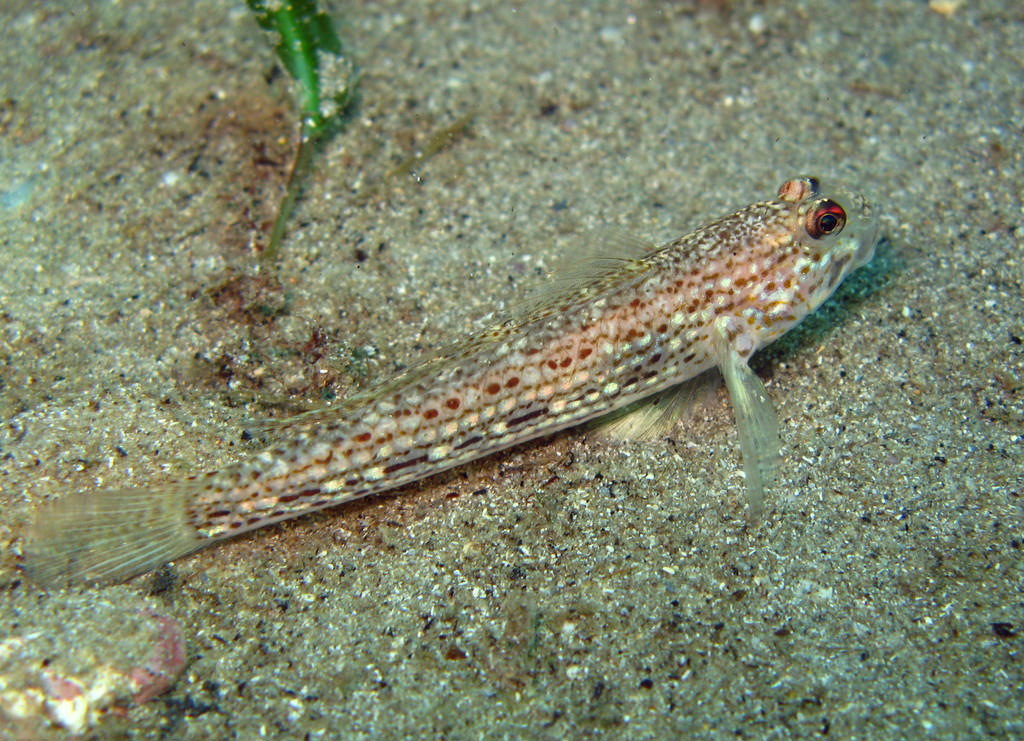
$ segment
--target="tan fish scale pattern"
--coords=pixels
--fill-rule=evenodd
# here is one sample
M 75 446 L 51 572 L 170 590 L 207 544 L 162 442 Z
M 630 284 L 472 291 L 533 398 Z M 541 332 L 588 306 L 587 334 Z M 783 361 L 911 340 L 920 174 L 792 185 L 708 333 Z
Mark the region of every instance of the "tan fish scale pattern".
M 762 385 L 745 365 L 751 354 L 781 335 L 821 304 L 849 271 L 870 259 L 874 243 L 873 219 L 864 198 L 840 188 L 826 189 L 814 178 L 796 178 L 783 184 L 776 198 L 750 205 L 645 254 L 604 260 L 590 274 L 475 337 L 441 351 L 435 357 L 338 406 L 296 417 L 281 428 L 288 441 L 221 470 L 167 485 L 71 495 L 42 510 L 28 542 L 28 570 L 39 581 L 124 579 L 227 537 L 339 503 L 400 486 L 534 438 L 598 417 L 719 366 L 723 372 L 736 409 L 752 506 L 758 502 L 771 473 L 773 416 Z

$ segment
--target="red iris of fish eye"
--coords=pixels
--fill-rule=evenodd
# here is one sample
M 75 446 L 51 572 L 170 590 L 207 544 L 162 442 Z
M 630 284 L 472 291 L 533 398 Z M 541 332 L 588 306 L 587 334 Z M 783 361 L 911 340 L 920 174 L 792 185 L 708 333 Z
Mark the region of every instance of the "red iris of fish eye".
M 816 239 L 841 231 L 846 222 L 846 214 L 843 208 L 832 200 L 821 202 L 811 214 L 807 224 L 808 235 Z

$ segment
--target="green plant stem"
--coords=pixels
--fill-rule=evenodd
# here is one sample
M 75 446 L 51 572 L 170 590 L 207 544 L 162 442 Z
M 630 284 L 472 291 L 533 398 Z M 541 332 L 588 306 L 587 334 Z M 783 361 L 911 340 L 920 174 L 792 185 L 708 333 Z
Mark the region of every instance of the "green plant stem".
M 310 166 L 319 136 L 310 130 L 307 117 L 303 117 L 300 127 L 300 136 L 286 186 L 286 192 L 280 203 L 267 247 L 259 257 L 262 264 L 272 264 L 276 261 L 287 223 L 300 193 L 302 183 Z

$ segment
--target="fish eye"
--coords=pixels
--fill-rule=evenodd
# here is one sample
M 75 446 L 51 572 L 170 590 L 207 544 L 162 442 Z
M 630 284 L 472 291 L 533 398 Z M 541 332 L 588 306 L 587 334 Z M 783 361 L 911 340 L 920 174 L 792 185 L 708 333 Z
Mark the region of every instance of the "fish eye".
M 846 213 L 840 205 L 831 199 L 823 199 L 815 204 L 813 208 L 807 215 L 805 225 L 807 233 L 814 239 L 818 239 L 841 232 L 846 222 Z
M 820 191 L 820 182 L 817 177 L 809 176 L 803 176 L 786 181 L 781 185 L 778 191 L 778 197 L 782 200 L 794 202 L 800 201 L 807 198 L 816 196 Z

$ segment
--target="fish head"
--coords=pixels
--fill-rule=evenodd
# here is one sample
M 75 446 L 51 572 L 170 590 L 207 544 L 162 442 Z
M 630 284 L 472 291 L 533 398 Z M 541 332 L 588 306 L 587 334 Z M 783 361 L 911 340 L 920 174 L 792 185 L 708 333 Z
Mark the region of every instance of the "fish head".
M 787 258 L 779 268 L 791 271 L 795 293 L 794 300 L 802 306 L 804 314 L 811 313 L 828 299 L 847 275 L 873 258 L 877 235 L 877 222 L 868 201 L 860 194 L 840 184 L 824 183 L 816 177 L 805 176 L 788 180 L 779 188 L 778 199 L 788 213 L 788 232 L 793 236 Z
M 730 222 L 743 232 L 743 238 L 732 241 L 732 251 L 725 256 L 733 265 L 730 284 L 731 296 L 723 301 L 731 335 L 737 337 L 737 346 L 744 355 L 773 341 L 796 325 L 825 302 L 848 274 L 872 259 L 876 240 L 876 222 L 867 199 L 842 185 L 826 185 L 816 177 L 799 177 L 787 181 L 780 187 L 777 198 L 751 206 L 737 213 Z M 720 260 L 710 268 L 717 273 L 723 270 Z

